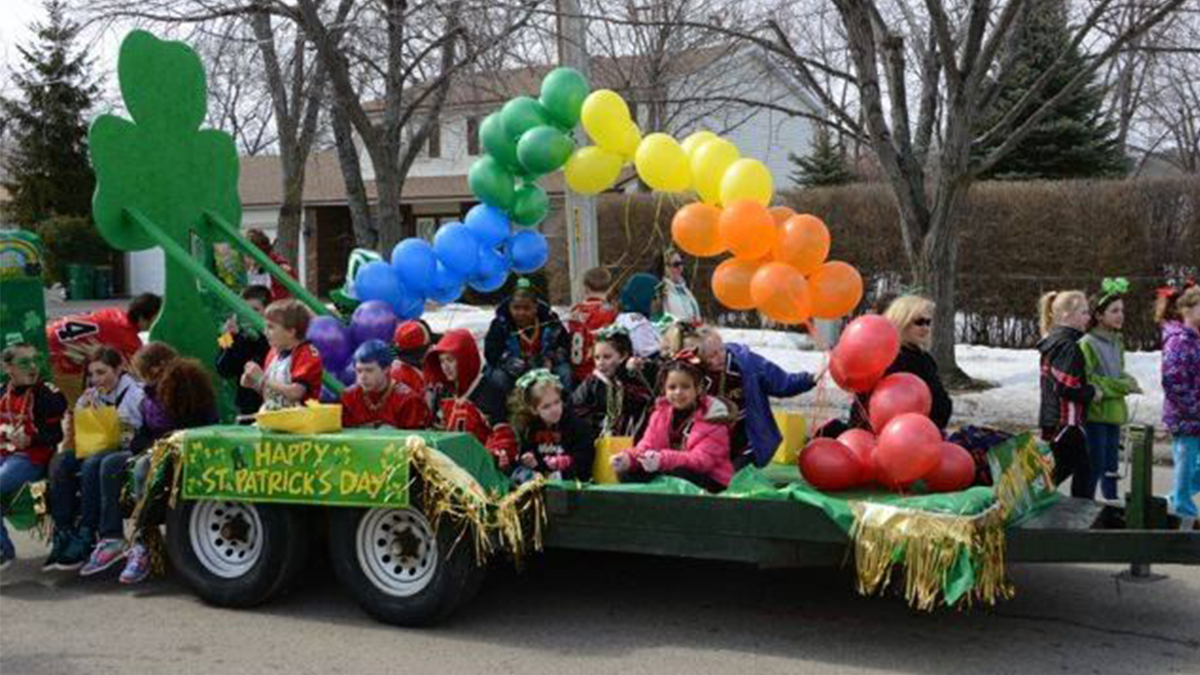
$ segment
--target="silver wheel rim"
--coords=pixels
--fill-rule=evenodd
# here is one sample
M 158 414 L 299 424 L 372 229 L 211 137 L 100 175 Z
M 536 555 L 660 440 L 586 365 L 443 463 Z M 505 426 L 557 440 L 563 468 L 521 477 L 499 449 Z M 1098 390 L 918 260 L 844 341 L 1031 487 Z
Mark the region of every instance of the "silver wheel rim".
M 262 552 L 262 523 L 257 509 L 253 504 L 227 501 L 201 501 L 192 509 L 189 525 L 191 545 L 202 566 L 216 576 L 228 579 L 237 578 L 247 573 L 258 561 Z
M 366 577 L 381 592 L 394 597 L 410 597 L 424 590 L 433 579 L 438 562 L 438 549 L 436 537 L 427 519 L 420 512 L 410 509 L 372 509 L 360 521 L 356 536 L 358 561 Z

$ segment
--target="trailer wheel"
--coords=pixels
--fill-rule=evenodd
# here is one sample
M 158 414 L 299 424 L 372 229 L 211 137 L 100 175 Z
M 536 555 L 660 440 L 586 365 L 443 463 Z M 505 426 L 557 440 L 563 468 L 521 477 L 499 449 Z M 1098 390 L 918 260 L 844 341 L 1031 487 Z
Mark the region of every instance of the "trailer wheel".
M 288 507 L 223 500 L 183 501 L 167 515 L 167 549 L 171 562 L 194 592 L 207 602 L 223 607 L 244 608 L 261 604 L 288 587 L 307 559 L 309 537 L 294 510 Z
M 346 509 L 333 509 L 330 521 L 330 552 L 335 571 L 340 581 L 369 615 L 383 622 L 403 626 L 421 626 L 434 624 L 450 615 L 477 591 L 485 570 L 477 565 L 474 548 L 468 536 L 460 537 L 461 527 L 445 521 L 436 531 L 422 512 L 414 508 L 394 509 Z

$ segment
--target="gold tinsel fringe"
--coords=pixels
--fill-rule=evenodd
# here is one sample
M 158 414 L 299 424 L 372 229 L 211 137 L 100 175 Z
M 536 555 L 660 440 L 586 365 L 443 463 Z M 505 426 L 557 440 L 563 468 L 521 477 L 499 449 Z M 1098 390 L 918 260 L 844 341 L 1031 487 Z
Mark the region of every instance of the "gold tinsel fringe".
M 1031 440 L 1014 451 L 1013 461 L 995 483 L 995 503 L 982 513 L 971 516 L 940 514 L 865 502 L 851 502 L 855 520 L 851 532 L 854 548 L 859 592 L 865 595 L 883 592 L 890 585 L 896 565 L 904 566 L 904 594 L 911 606 L 923 610 L 933 610 L 941 597 L 946 579 L 961 554 L 969 555 L 974 568 L 974 584 L 961 600 L 966 606 L 978 601 L 988 605 L 1012 597 L 1014 590 L 1008 581 L 1004 564 L 1006 540 L 1004 527 L 1014 511 L 1034 503 L 1034 492 L 1051 485 L 1052 460 L 1039 451 L 1036 441 Z
M 478 561 L 483 562 L 495 552 L 498 545 L 512 556 L 518 567 L 529 552 L 541 550 L 546 516 L 543 498 L 543 481 L 537 480 L 524 484 L 504 497 L 489 495 L 473 477 L 443 453 L 425 443 L 420 437 L 411 436 L 406 443 L 410 466 L 423 483 L 422 506 L 426 516 L 436 528 L 444 517 L 464 526 L 462 536 L 470 532 Z

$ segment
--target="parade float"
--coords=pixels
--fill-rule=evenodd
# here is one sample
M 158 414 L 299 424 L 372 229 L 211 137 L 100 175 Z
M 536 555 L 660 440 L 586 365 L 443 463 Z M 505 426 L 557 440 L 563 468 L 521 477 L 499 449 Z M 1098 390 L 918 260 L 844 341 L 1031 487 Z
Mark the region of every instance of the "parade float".
M 177 574 L 202 599 L 224 607 L 253 607 L 292 589 L 317 546 L 326 546 L 339 581 L 374 618 L 399 625 L 424 625 L 443 619 L 469 601 L 495 558 L 520 563 L 544 548 L 613 551 L 739 562 L 764 567 L 853 566 L 859 592 L 872 595 L 893 588 L 919 609 L 995 603 L 1014 593 L 1004 567 L 1010 562 L 1200 563 L 1200 535 L 1171 530 L 1165 507 L 1150 491 L 1151 430 L 1129 430 L 1135 470 L 1124 508 L 1063 497 L 1050 484 L 1051 458 L 1041 443 L 1023 434 L 987 451 L 990 485 L 970 485 L 958 452 L 929 435 L 927 393 L 883 375 L 895 337 L 870 318 L 852 323 L 829 358 L 838 385 L 882 400 L 877 436 L 802 442 L 790 430 L 784 443 L 798 460 L 743 469 L 720 495 L 671 477 L 636 485 L 535 480 L 516 487 L 496 468 L 490 454 L 469 434 L 366 429 L 344 430 L 330 409 L 294 410 L 245 426 L 222 425 L 183 431 L 154 446 L 149 496 L 131 509 L 138 524 L 165 524 L 165 552 Z M 711 279 L 718 300 L 734 310 L 755 310 L 784 325 L 848 316 L 862 299 L 862 278 L 846 263 L 827 260 L 830 232 L 817 218 L 773 206 L 770 171 L 728 141 L 704 131 L 679 142 L 662 132 L 644 137 L 615 92 L 593 91 L 577 72 L 559 68 L 545 77 L 540 98 L 515 98 L 479 126 L 484 156 L 471 168 L 469 183 L 481 202 L 462 223 L 443 224 L 431 243 L 411 238 L 397 244 L 389 260 L 368 252 L 358 253 L 340 303 L 352 317 L 344 323 L 239 235 L 236 149 L 227 134 L 202 128 L 206 98 L 203 67 L 189 47 L 138 31 L 124 39 L 117 70 L 130 120 L 105 114 L 92 126 L 91 145 L 98 180 L 94 217 L 106 240 L 122 250 L 160 249 L 168 266 L 164 309 L 150 336 L 210 364 L 223 320 L 232 312 L 253 328 L 262 322 L 214 272 L 214 246 L 224 245 L 253 258 L 317 312 L 330 392 L 340 389 L 352 341 L 422 313 L 427 302 L 451 302 L 468 287 L 490 292 L 511 274 L 535 271 L 546 261 L 546 239 L 536 230 L 549 205 L 537 178 L 562 168 L 572 190 L 593 195 L 613 185 L 630 164 L 647 186 L 689 202 L 673 218 L 672 236 L 682 249 L 700 257 L 730 254 Z M 6 513 L 19 526 L 45 521 L 44 489 L 34 485 Z M 579 123 L 596 145 L 575 148 Z

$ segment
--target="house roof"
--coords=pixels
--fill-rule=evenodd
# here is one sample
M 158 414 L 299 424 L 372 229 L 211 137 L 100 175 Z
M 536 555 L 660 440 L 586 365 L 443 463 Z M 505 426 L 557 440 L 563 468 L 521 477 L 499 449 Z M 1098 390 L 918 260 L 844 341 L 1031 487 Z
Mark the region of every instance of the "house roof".
M 282 204 L 282 166 L 278 156 L 240 157 L 239 194 L 243 207 L 270 207 Z M 307 164 L 303 201 L 305 205 L 344 204 L 347 200 L 345 185 L 335 151 L 312 153 Z M 402 201 L 406 203 L 439 201 L 475 201 L 464 175 L 410 176 L 403 183 Z M 565 190 L 561 171 L 541 179 L 539 183 L 548 193 L 555 194 Z M 377 199 L 376 183 L 368 180 L 365 185 L 368 199 L 373 202 Z

